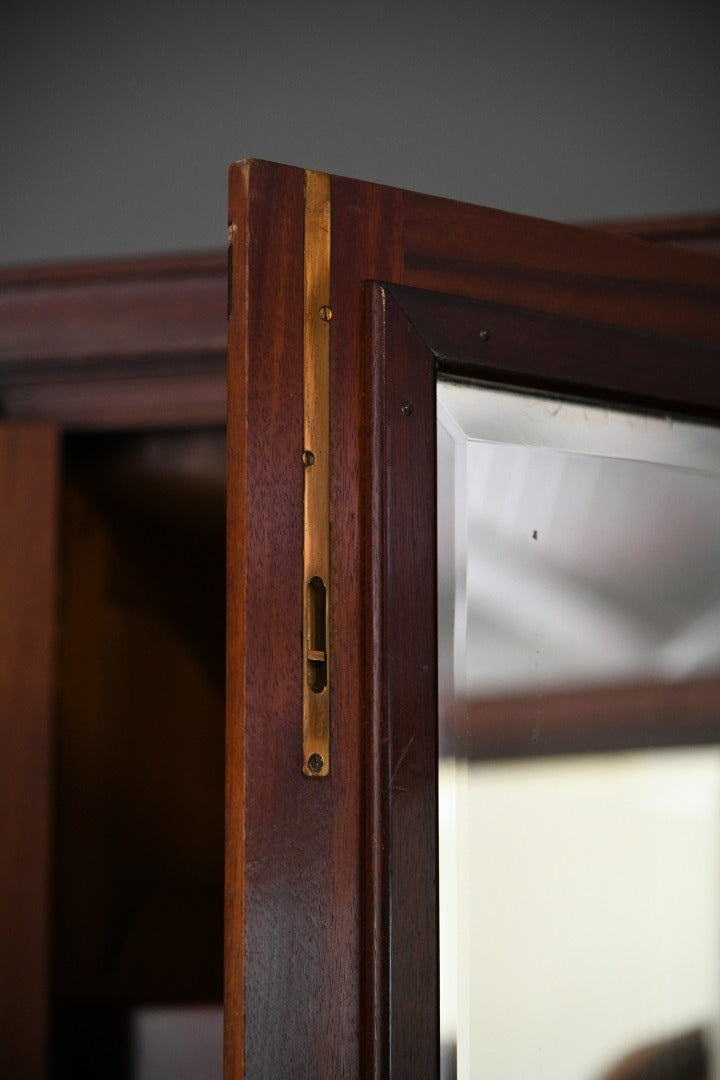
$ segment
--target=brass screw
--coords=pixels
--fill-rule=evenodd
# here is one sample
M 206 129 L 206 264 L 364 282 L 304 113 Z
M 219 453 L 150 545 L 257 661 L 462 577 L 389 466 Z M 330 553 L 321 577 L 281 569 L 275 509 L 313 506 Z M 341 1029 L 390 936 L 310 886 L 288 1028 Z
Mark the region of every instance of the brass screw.
M 322 320 L 329 323 L 332 319 L 333 315 L 332 310 L 328 305 L 322 305 L 320 308 L 320 316 Z
M 315 462 L 315 456 L 313 452 L 309 450 L 305 450 L 302 456 L 303 464 L 306 466 L 312 466 Z
M 324 766 L 324 760 L 321 754 L 317 753 L 310 754 L 308 761 L 308 767 L 311 772 L 316 774 L 321 772 Z
M 480 340 L 485 341 L 489 340 L 490 336 L 490 331 L 486 328 L 481 329 L 479 334 Z
M 412 414 L 413 410 L 413 406 L 411 402 L 406 401 L 401 404 L 401 410 L 403 415 L 408 416 Z

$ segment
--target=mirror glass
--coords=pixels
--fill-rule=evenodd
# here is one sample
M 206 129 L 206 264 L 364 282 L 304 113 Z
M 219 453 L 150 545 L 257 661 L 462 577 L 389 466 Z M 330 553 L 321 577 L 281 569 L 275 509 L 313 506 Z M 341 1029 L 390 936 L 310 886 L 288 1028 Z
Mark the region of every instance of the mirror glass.
M 720 647 L 720 432 L 708 426 L 441 381 L 438 385 L 439 826 L 442 1080 L 630 1080 L 641 1077 L 719 1077 L 720 941 Z

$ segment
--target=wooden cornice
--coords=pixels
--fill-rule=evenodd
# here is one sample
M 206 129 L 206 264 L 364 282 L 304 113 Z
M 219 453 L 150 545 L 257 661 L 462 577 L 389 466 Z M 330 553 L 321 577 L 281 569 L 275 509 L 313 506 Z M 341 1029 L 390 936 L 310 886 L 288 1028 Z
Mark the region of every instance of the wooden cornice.
M 160 426 L 225 422 L 226 260 L 223 254 L 215 254 L 6 271 L 0 272 L 0 407 L 3 417 L 50 420 L 71 429 Z

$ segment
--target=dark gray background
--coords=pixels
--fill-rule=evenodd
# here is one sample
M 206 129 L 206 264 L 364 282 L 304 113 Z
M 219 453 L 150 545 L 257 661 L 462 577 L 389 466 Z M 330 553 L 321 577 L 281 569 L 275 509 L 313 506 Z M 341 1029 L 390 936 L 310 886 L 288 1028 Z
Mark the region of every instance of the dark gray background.
M 6 0 L 0 31 L 1 161 L 0 264 L 114 255 L 220 248 L 225 243 L 227 165 L 234 159 L 252 155 L 563 220 L 582 220 L 720 209 L 720 2 L 655 3 L 471 2 L 368 2 L 351 6 L 314 0 L 295 4 L 215 0 L 41 5 Z

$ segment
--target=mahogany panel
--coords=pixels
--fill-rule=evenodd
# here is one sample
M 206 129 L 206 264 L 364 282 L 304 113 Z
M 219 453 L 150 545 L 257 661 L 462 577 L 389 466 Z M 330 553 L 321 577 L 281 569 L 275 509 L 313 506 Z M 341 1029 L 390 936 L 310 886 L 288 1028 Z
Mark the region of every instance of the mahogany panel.
M 301 772 L 301 680 L 303 467 L 302 462 L 303 218 L 304 172 L 248 161 L 230 170 L 230 219 L 235 227 L 232 261 L 232 313 L 228 327 L 228 647 L 227 726 L 225 1077 L 229 1080 L 245 1075 L 261 1077 L 344 1074 L 346 1008 L 337 976 L 337 956 L 345 951 L 343 915 L 330 893 L 332 798 L 338 781 L 309 782 Z
M 56 512 L 58 493 L 59 440 L 57 432 L 50 426 L 0 425 L 0 681 L 0 973 L 0 1058 L 5 1076 L 44 1078 L 47 1061 L 49 971 L 49 880 L 54 629 L 56 578 Z
M 720 329 L 720 261 L 711 256 L 654 245 L 639 240 L 405 192 L 404 284 L 563 315 L 704 341 L 717 340 Z

